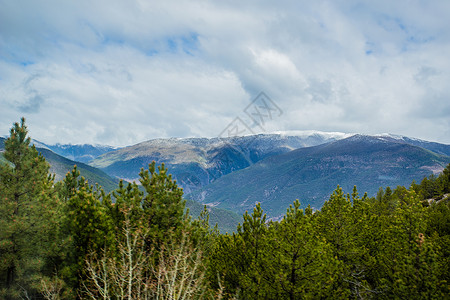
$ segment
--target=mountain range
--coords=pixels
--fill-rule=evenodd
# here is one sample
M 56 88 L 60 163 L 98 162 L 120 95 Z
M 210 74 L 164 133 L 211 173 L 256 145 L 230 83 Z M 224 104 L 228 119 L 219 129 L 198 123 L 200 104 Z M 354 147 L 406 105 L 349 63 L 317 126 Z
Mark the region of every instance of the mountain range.
M 32 141 L 38 151 L 43 155 L 50 166 L 50 173 L 54 174 L 57 181 L 62 180 L 68 172 L 72 170 L 75 165 L 80 172 L 81 176 L 88 180 L 89 184 L 94 185 L 98 183 L 107 193 L 112 191 L 117 188 L 119 179 L 111 176 L 99 169 L 88 165 L 82 162 L 72 160 L 54 152 L 51 149 L 67 155 L 72 158 L 75 154 L 77 158 L 81 158 L 95 157 L 100 154 L 105 152 L 105 150 L 111 151 L 114 147 L 91 145 L 48 145 L 38 141 Z M 217 224 L 220 231 L 225 232 L 231 232 L 236 229 L 236 224 L 241 221 L 242 217 L 234 212 L 224 209 L 212 207 L 208 209 L 210 216 L 210 222 L 212 225 Z M 186 205 L 193 217 L 198 217 L 205 206 L 193 200 L 187 200 Z M 1 154 L 4 150 L 4 144 L 5 138 L 0 137 L 0 163 L 7 162 Z
M 259 161 L 269 157 L 289 152 L 295 149 L 322 144 L 343 138 L 348 135 L 341 133 L 307 132 L 301 132 L 296 135 L 289 135 L 285 133 L 273 134 L 264 134 L 240 137 L 222 138 L 185 138 L 155 139 L 106 153 L 91 161 L 90 165 L 101 169 L 110 175 L 132 181 L 136 179 L 141 168 L 154 161 L 158 164 L 164 163 L 187 194 L 209 184 L 222 176 L 250 166 Z
M 287 208 L 295 199 L 299 199 L 305 206 L 309 204 L 315 209 L 319 209 L 332 192 L 339 185 L 347 192 L 351 192 L 355 184 L 361 193 L 367 192 L 369 196 L 374 196 L 380 187 L 409 186 L 413 180 L 419 181 L 430 174 L 442 171 L 445 166 L 450 163 L 450 157 L 408 143 L 404 140 L 385 136 L 373 136 L 355 135 L 348 138 L 312 147 L 302 148 L 265 159 L 249 167 L 224 176 L 212 183 L 192 193 L 188 197 L 209 205 L 229 209 L 240 213 L 252 209 L 258 201 L 270 217 L 276 218 L 284 214 Z M 443 147 L 443 151 L 448 151 L 448 147 Z
M 164 163 L 183 190 L 191 212 L 199 213 L 202 208 L 201 203 L 208 205 L 212 218 L 220 223 L 221 228 L 232 228 L 245 210 L 251 210 L 258 201 L 271 218 L 278 218 L 295 199 L 300 199 L 303 206 L 309 205 L 318 210 L 338 184 L 348 193 L 356 185 L 361 194 L 366 192 L 373 197 L 380 187 L 403 185 L 409 186 L 413 180 L 419 181 L 425 176 L 440 172 L 450 161 L 450 145 L 431 142 L 397 135 L 385 134 L 371 136 L 355 134 L 333 133 L 314 131 L 300 131 L 225 138 L 181 138 L 155 139 L 119 149 L 98 145 L 47 145 L 34 140 L 35 144 L 50 163 L 52 171 L 60 178 L 76 164 L 93 185 L 96 181 L 108 191 L 114 188 L 119 178 L 131 181 L 137 181 L 140 169 L 145 168 L 154 160 L 158 164 Z M 2 143 L 0 139 L 0 152 Z

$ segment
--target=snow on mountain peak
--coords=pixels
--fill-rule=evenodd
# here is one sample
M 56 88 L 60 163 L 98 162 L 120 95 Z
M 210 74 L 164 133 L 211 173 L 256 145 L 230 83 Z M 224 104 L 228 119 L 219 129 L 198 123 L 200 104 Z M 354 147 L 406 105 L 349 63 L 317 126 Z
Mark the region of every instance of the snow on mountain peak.
M 303 137 L 316 136 L 320 136 L 327 139 L 342 139 L 355 135 L 355 133 L 332 132 L 326 132 L 314 130 L 289 130 L 287 131 L 276 131 L 272 133 L 274 134 L 278 134 L 282 136 L 290 136 Z

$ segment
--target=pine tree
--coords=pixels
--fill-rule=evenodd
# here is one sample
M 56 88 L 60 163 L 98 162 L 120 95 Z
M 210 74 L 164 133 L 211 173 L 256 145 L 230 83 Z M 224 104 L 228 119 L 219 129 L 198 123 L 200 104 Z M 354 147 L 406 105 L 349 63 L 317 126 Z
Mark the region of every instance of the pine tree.
M 385 265 L 389 266 L 387 269 L 387 275 L 390 280 L 387 282 L 390 292 L 400 298 L 440 299 L 444 294 L 445 285 L 444 287 L 437 276 L 438 270 L 437 256 L 435 247 L 430 239 L 425 234 L 427 227 L 426 212 L 418 196 L 413 192 L 409 192 L 406 198 L 400 203 L 392 220 L 392 225 L 389 230 L 395 239 L 387 239 L 384 249 L 388 249 L 388 256 L 383 257 Z
M 58 205 L 57 199 L 53 189 L 53 178 L 48 174 L 49 165 L 33 146 L 30 147 L 30 140 L 24 117 L 20 124 L 16 122 L 10 132 L 10 136 L 5 142 L 5 149 L 4 156 L 8 163 L 0 165 L 0 296 L 9 299 L 17 298 L 21 296 L 31 296 L 37 293 L 42 270 L 44 266 L 46 252 L 49 241 L 54 232 L 55 219 L 53 215 Z
M 72 172 L 66 175 L 60 197 L 64 199 L 65 211 L 65 219 L 60 233 L 70 239 L 67 249 L 66 258 L 62 272 L 65 279 L 70 287 L 75 291 L 81 287 L 83 282 L 86 278 L 83 272 L 87 256 L 93 253 L 100 253 L 111 248 L 114 240 L 114 229 L 112 219 L 109 213 L 109 195 L 105 195 L 101 188 L 94 189 L 80 174 L 75 165 Z
M 122 179 L 121 181 L 120 179 L 118 188 L 112 192 L 114 203 L 108 201 L 111 199 L 109 198 L 104 201 L 104 205 L 107 209 L 108 213 L 111 217 L 115 227 L 116 236 L 121 234 L 125 225 L 125 221 L 127 220 L 135 225 L 139 225 L 139 230 L 144 230 L 144 212 L 142 207 L 143 193 L 139 189 L 136 183 L 129 183 L 125 186 Z
M 220 235 L 214 243 L 214 248 L 210 256 L 210 280 L 216 288 L 223 287 L 225 295 L 230 298 L 237 295 L 244 299 L 256 299 L 263 298 L 267 291 L 265 287 L 261 287 L 262 276 L 261 265 L 263 262 L 263 255 L 266 250 L 265 246 L 267 242 L 266 237 L 267 229 L 266 216 L 258 202 L 251 215 L 247 212 L 243 215 L 244 220 L 242 225 L 238 223 L 237 232 L 231 234 Z
M 306 208 L 306 214 L 300 208 L 300 203 L 297 199 L 288 209 L 283 219 L 278 223 L 274 223 L 269 227 L 268 240 L 268 245 L 264 261 L 265 276 L 271 278 L 266 284 L 270 287 L 275 286 L 272 295 L 279 299 L 302 299 L 328 297 L 336 299 L 343 295 L 341 290 L 333 288 L 342 265 L 333 255 L 332 248 L 316 230 L 311 207 Z
M 318 231 L 332 247 L 333 254 L 342 264 L 341 272 L 335 284 L 335 289 L 340 290 L 342 295 L 357 297 L 362 297 L 371 290 L 365 278 L 371 259 L 365 244 L 364 232 L 367 213 L 367 209 L 365 204 L 366 196 L 361 199 L 358 196 L 356 188 L 353 189 L 352 196 L 348 195 L 344 195 L 342 188 L 338 186 L 329 199 L 323 206 L 320 212 L 317 213 Z M 384 193 L 381 191 L 378 196 L 383 197 Z
M 181 231 L 186 224 L 187 216 L 185 213 L 185 201 L 183 198 L 183 191 L 172 178 L 163 164 L 157 168 L 154 160 L 149 166 L 148 170 L 141 169 L 140 176 L 140 181 L 142 186 L 145 190 L 145 194 L 142 200 L 142 207 L 146 225 L 149 231 L 149 235 L 146 242 L 148 248 L 159 247 L 174 235 L 180 237 Z

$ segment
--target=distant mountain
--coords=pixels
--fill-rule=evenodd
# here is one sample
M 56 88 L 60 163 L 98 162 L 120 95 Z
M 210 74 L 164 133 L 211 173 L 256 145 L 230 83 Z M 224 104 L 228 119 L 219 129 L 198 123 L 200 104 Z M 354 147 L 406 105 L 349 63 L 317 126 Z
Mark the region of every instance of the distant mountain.
M 314 208 L 319 209 L 338 184 L 347 192 L 351 192 L 355 184 L 361 193 L 368 192 L 370 196 L 374 196 L 380 187 L 403 185 L 408 187 L 413 180 L 419 181 L 425 176 L 441 171 L 450 161 L 450 156 L 441 155 L 387 136 L 373 136 L 355 135 L 348 138 L 313 147 L 297 149 L 287 153 L 266 158 L 249 167 L 224 176 L 205 187 L 192 193 L 189 197 L 200 202 L 231 210 L 240 213 L 252 209 L 257 202 L 261 202 L 262 206 L 271 217 L 276 217 L 284 214 L 286 209 L 295 199 L 299 199 L 304 205 L 311 204 Z
M 112 176 L 129 180 L 135 180 L 138 176 L 140 169 L 145 168 L 154 160 L 158 164 L 165 163 L 171 173 L 187 194 L 200 187 L 205 186 L 224 175 L 248 167 L 265 158 L 289 152 L 299 148 L 321 144 L 340 139 L 348 135 L 341 133 L 328 133 L 313 131 L 304 132 L 289 133 L 265 134 L 250 136 L 226 138 L 183 138 L 155 139 L 106 153 L 93 160 L 90 165 L 101 169 Z
M 38 148 L 42 148 L 51 150 L 53 152 L 71 160 L 86 163 L 88 163 L 94 159 L 101 155 L 118 149 L 114 147 L 102 145 L 95 145 L 85 144 L 81 145 L 63 144 L 58 143 L 54 145 L 50 145 L 34 140 L 31 142 Z

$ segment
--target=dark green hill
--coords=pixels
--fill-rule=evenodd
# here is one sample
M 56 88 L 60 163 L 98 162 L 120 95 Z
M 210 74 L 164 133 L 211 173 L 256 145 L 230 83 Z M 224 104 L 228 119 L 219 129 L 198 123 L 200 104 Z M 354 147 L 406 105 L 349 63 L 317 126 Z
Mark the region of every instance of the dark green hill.
M 73 169 L 74 165 L 76 165 L 82 176 L 88 180 L 89 184 L 94 185 L 97 183 L 107 192 L 111 191 L 117 187 L 118 180 L 112 178 L 104 172 L 98 169 L 85 164 L 80 162 L 76 162 L 68 159 L 57 154 L 47 149 L 37 148 L 37 149 L 45 158 L 50 165 L 50 172 L 55 174 L 55 180 L 62 180 L 68 172 L 69 172 Z
M 73 161 L 59 155 L 55 153 L 50 150 L 42 148 L 36 148 L 45 158 L 50 165 L 50 172 L 55 174 L 55 179 L 59 181 L 63 179 L 67 173 L 71 171 L 76 164 L 82 176 L 86 178 L 91 185 L 95 185 L 97 183 L 107 192 L 111 191 L 117 187 L 118 180 L 112 178 L 104 172 L 96 168 L 90 166 L 83 163 Z M 4 151 L 4 138 L 0 138 L 0 152 Z M 0 162 L 6 162 L 3 156 L 4 155 L 0 155 Z
M 350 193 L 355 184 L 361 193 L 366 192 L 374 196 L 380 187 L 403 185 L 409 186 L 413 180 L 420 181 L 423 177 L 442 170 L 450 161 L 450 157 L 437 154 L 419 147 L 413 146 L 389 137 L 376 137 L 356 135 L 349 138 L 313 147 L 298 149 L 281 155 L 270 157 L 242 170 L 234 172 L 222 177 L 204 188 L 193 193 L 190 198 L 205 203 L 212 203 L 218 207 L 232 210 L 239 213 L 252 209 L 257 202 L 261 202 L 263 209 L 272 217 L 277 217 L 285 213 L 286 208 L 296 199 L 300 199 L 304 205 L 311 204 L 314 208 L 319 209 L 338 184 Z

